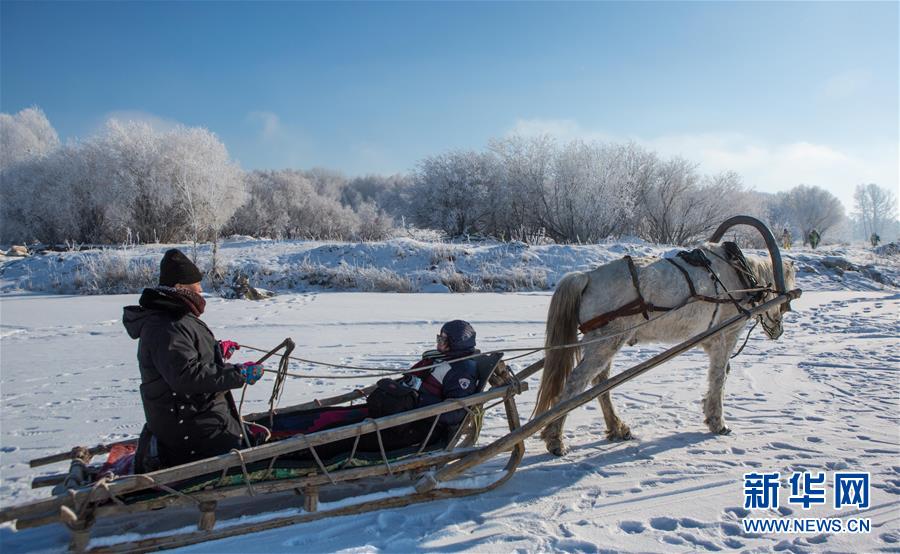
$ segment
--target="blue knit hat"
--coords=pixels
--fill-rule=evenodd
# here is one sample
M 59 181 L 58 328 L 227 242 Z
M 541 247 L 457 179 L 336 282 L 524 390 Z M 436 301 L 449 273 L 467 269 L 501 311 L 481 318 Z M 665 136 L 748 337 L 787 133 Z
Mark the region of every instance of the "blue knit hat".
M 457 351 L 474 349 L 476 345 L 476 333 L 473 327 L 468 322 L 461 320 L 454 320 L 444 324 L 441 329 L 441 334 L 446 335 L 448 339 L 449 346 L 451 351 Z

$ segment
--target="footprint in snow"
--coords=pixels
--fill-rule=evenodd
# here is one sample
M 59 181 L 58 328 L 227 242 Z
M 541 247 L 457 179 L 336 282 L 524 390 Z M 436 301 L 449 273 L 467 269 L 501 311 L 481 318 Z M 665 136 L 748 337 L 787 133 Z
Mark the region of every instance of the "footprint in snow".
M 646 529 L 643 523 L 638 521 L 624 521 L 619 524 L 620 529 L 629 534 L 636 534 L 643 533 Z
M 673 518 L 663 516 L 650 519 L 649 523 L 651 527 L 657 530 L 666 531 L 674 531 L 678 526 L 678 521 Z
M 794 510 L 788 507 L 784 506 L 779 506 L 778 511 L 782 516 L 788 516 L 794 513 Z
M 729 507 L 725 509 L 725 513 L 731 513 L 739 518 L 743 518 L 747 517 L 750 513 L 750 511 L 744 508 L 740 507 Z
M 711 541 L 700 538 L 690 533 L 683 532 L 678 535 L 686 541 L 696 546 L 702 547 L 708 551 L 720 551 L 723 549 Z

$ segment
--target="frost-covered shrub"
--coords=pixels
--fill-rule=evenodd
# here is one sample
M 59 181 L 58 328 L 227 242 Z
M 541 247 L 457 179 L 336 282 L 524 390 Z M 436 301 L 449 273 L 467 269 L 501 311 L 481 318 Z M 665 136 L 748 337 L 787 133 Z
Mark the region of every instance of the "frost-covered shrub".
M 472 277 L 456 270 L 455 266 L 450 265 L 441 267 L 437 271 L 437 275 L 441 283 L 453 292 L 471 292 L 476 289 Z
M 129 257 L 126 252 L 117 250 L 104 250 L 94 254 L 79 256 L 80 263 L 75 267 L 72 284 L 80 294 L 119 294 L 140 292 L 143 288 L 155 286 L 158 278 L 158 261 L 147 258 L 139 258 Z
M 358 266 L 345 263 L 332 267 L 312 262 L 306 258 L 296 269 L 297 273 L 296 278 L 305 282 L 310 285 L 339 290 L 358 290 L 364 292 L 391 292 L 406 293 L 415 291 L 415 286 L 409 277 L 401 275 L 390 269 L 370 266 Z
M 535 269 L 523 267 L 504 268 L 500 266 L 490 267 L 481 267 L 479 275 L 480 291 L 507 292 L 539 290 L 545 290 L 549 289 L 546 269 Z

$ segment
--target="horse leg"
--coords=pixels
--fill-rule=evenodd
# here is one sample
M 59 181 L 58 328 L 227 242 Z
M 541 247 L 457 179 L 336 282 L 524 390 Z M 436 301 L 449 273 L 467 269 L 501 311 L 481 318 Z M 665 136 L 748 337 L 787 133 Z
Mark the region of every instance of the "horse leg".
M 709 357 L 708 382 L 707 392 L 703 399 L 705 422 L 712 433 L 723 435 L 731 434 L 731 430 L 724 421 L 724 414 L 723 401 L 725 381 L 730 370 L 730 355 L 736 343 L 737 333 L 731 333 L 727 335 L 719 335 L 714 337 L 708 342 L 703 344 L 704 349 Z
M 606 434 L 609 441 L 628 440 L 632 438 L 632 435 L 629 426 L 622 422 L 616 413 L 613 405 L 611 401 L 611 396 L 610 392 L 605 392 L 598 398 L 603 414 L 607 429 Z M 604 364 L 599 373 L 592 382 L 594 386 L 609 378 L 612 359 L 610 357 Z
M 610 342 L 585 346 L 585 351 L 583 359 L 573 370 L 566 383 L 563 392 L 557 402 L 562 402 L 581 393 L 594 378 L 598 367 L 605 367 L 608 373 L 612 357 L 625 341 L 620 339 L 614 339 Z M 567 451 L 562 436 L 566 416 L 564 415 L 543 429 L 540 436 L 545 442 L 548 452 L 557 456 L 563 456 Z
M 593 376 L 596 366 L 590 356 L 585 356 L 579 364 L 575 367 L 567 380 L 563 391 L 557 403 L 563 402 L 583 391 Z M 546 426 L 541 433 L 541 437 L 545 442 L 548 452 L 556 456 L 563 456 L 567 451 L 562 436 L 566 415 L 563 416 Z

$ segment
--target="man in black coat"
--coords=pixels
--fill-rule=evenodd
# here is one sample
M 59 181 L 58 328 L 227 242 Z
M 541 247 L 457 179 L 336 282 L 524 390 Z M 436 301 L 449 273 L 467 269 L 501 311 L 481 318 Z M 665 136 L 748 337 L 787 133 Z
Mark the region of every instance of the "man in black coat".
M 165 253 L 160 266 L 159 287 L 144 289 L 138 305 L 124 308 L 123 323 L 130 337 L 138 340 L 138 360 L 142 381 L 140 389 L 146 420 L 135 459 L 135 472 L 140 473 L 181 464 L 227 452 L 243 446 L 243 428 L 230 390 L 254 383 L 262 376 L 262 365 L 250 362 L 239 365 L 226 363 L 225 359 L 231 355 L 231 348 L 224 352 L 211 331 L 200 318 L 205 306 L 201 285 L 202 273 L 180 250 L 172 249 Z

